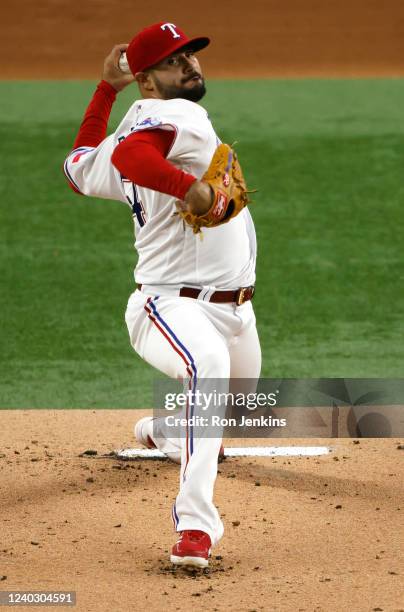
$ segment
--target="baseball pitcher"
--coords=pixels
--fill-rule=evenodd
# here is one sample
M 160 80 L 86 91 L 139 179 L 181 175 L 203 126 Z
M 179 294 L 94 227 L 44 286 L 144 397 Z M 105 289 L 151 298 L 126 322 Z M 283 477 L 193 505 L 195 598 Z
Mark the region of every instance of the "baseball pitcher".
M 129 299 L 125 317 L 131 344 L 140 357 L 169 377 L 184 380 L 193 394 L 211 379 L 222 379 L 227 389 L 231 379 L 244 378 L 257 379 L 260 373 L 261 353 L 251 299 L 254 293 L 256 250 L 254 226 L 248 208 L 248 193 L 237 156 L 231 147 L 221 143 L 204 108 L 198 104 L 205 93 L 205 81 L 196 54 L 210 43 L 207 37 L 189 39 L 176 24 L 160 22 L 143 30 L 128 44 L 116 45 L 105 61 L 103 76 L 88 107 L 73 147 L 64 164 L 64 172 L 73 190 L 80 194 L 117 200 L 129 206 L 134 221 L 135 247 L 138 253 L 134 290 Z M 158 424 L 151 416 L 137 422 L 135 433 L 137 440 L 148 447 L 156 447 L 181 464 L 179 491 L 172 509 L 172 516 L 179 538 L 172 550 L 171 561 L 180 565 L 207 566 L 211 548 L 223 536 L 223 525 L 213 501 L 213 494 L 221 437 L 196 436 L 190 419 L 186 419 L 182 436 L 157 436 Z M 136 80 L 140 95 L 129 109 L 114 133 L 107 136 L 108 119 L 117 93 Z M 192 405 L 184 408 L 187 418 L 192 414 Z

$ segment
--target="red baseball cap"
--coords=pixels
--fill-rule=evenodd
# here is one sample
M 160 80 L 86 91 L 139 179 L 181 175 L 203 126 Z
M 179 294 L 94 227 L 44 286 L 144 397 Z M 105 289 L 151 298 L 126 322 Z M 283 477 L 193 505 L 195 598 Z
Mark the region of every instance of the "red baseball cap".
M 188 38 L 185 34 L 179 27 L 172 23 L 164 22 L 160 22 L 141 30 L 131 41 L 126 51 L 127 60 L 132 73 L 134 75 L 151 67 L 181 48 L 186 46 L 195 51 L 199 51 L 205 47 L 210 43 L 210 39 L 206 37 Z

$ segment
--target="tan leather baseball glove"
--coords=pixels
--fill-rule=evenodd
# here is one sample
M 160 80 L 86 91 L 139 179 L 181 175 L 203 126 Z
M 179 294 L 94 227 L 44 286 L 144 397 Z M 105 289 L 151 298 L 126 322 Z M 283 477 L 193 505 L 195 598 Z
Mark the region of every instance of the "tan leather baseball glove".
M 215 227 L 227 222 L 239 214 L 242 209 L 251 202 L 248 197 L 248 192 L 243 174 L 235 152 L 228 144 L 220 144 L 217 148 L 213 156 L 209 166 L 201 180 L 209 184 L 213 192 L 213 201 L 212 205 L 208 211 L 202 215 L 197 215 L 185 210 L 179 210 L 178 214 L 182 217 L 185 222 L 192 227 L 195 234 L 199 233 L 202 227 Z

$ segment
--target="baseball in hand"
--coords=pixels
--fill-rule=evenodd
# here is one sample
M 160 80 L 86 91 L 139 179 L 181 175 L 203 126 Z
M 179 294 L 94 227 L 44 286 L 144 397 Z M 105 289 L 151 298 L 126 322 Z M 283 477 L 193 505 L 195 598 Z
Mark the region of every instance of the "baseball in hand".
M 131 71 L 127 60 L 126 53 L 122 52 L 118 62 L 119 69 L 120 69 L 122 73 L 127 74 L 131 74 Z

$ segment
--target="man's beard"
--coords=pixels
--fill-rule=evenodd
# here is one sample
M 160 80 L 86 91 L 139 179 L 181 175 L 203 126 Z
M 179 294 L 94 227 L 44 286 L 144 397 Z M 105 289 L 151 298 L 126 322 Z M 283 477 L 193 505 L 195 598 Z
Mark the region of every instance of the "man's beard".
M 205 82 L 202 76 L 201 78 L 201 82 L 196 84 L 191 87 L 168 85 L 163 84 L 159 79 L 155 77 L 155 81 L 161 95 L 166 100 L 170 99 L 179 98 L 185 99 L 193 102 L 197 102 L 202 99 L 206 92 Z

